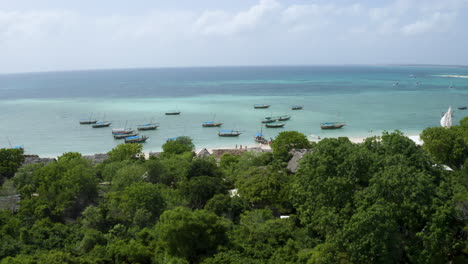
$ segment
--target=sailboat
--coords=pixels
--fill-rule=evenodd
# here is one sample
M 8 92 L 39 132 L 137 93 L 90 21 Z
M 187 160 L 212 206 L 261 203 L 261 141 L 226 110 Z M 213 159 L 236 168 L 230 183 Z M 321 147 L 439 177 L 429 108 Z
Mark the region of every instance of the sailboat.
M 448 110 L 442 117 L 440 121 L 440 125 L 443 127 L 451 127 L 452 125 L 452 118 L 453 112 L 451 106 L 450 106 Z

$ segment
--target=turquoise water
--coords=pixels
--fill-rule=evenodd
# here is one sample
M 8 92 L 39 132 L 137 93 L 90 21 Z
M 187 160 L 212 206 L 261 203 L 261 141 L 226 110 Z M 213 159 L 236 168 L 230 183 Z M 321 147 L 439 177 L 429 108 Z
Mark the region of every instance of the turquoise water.
M 323 137 L 347 136 L 354 137 L 364 137 L 397 129 L 409 134 L 417 134 L 427 126 L 437 126 L 442 113 L 451 105 L 455 107 L 468 104 L 468 79 L 441 77 L 437 75 L 468 75 L 468 68 L 390 67 L 376 66 L 342 67 L 309 67 L 241 67 L 121 70 L 42 73 L 0 75 L 0 121 L 0 146 L 23 145 L 27 153 L 54 156 L 70 151 L 78 151 L 86 154 L 107 152 L 122 141 L 112 139 L 111 128 L 132 127 L 152 121 L 161 123 L 160 129 L 140 133 L 151 137 L 144 145 L 144 151 L 158 151 L 167 138 L 182 136 L 192 136 L 196 147 L 233 147 L 237 145 L 254 145 L 253 135 L 261 130 L 260 122 L 265 116 L 291 114 L 292 118 L 283 129 L 262 128 L 266 137 L 274 137 L 280 131 L 294 130 Z M 200 125 L 205 121 L 219 121 L 224 123 L 223 129 L 243 130 L 243 134 L 236 138 L 220 138 L 217 134 L 218 128 L 204 128 Z M 98 120 L 104 119 L 113 123 L 111 127 L 96 129 L 78 123 L 80 118 L 87 118 L 92 112 Z M 320 131 L 320 121 L 346 121 L 347 125 L 343 129 L 331 131 Z M 468 111 L 455 111 L 454 122 L 467 115 Z M 183 113 L 179 116 L 165 116 L 164 112 L 176 109 Z M 254 109 L 253 104 L 272 104 L 269 109 Z M 302 111 L 289 110 L 292 104 L 305 105 Z

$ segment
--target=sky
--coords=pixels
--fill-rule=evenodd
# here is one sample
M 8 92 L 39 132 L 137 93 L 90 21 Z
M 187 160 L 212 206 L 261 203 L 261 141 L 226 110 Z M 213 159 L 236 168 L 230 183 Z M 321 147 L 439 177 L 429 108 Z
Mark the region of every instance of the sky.
M 74 1 L 52 0 L 0 0 L 0 73 L 122 68 L 174 67 L 261 65 L 321 65 L 364 64 L 431 64 L 468 65 L 468 0 L 267 0 L 170 0 L 86 0 Z

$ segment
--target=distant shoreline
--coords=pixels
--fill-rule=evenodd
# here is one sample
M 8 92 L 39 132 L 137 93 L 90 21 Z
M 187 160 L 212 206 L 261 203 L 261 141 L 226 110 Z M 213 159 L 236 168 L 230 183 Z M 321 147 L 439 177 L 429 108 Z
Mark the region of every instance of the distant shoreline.
M 0 72 L 0 75 L 16 75 L 31 74 L 64 73 L 83 72 L 104 71 L 137 70 L 159 70 L 182 69 L 192 69 L 215 68 L 250 68 L 261 67 L 265 68 L 272 67 L 270 68 L 281 67 L 383 67 L 387 66 L 392 67 L 429 67 L 452 68 L 468 68 L 468 65 L 423 64 L 387 64 L 383 63 L 367 64 L 361 64 L 292 64 L 258 65 L 205 65 L 183 66 L 171 66 L 149 67 L 133 67 L 111 68 L 89 68 L 77 69 L 55 70 L 44 70 L 17 72 Z
M 271 150 L 271 146 L 264 144 L 260 144 L 244 144 L 232 145 L 228 146 L 226 145 L 222 146 L 204 147 L 196 147 L 194 151 L 197 155 L 201 151 L 205 149 L 211 154 L 215 150 L 231 150 L 242 149 L 251 150 L 260 149 L 268 151 Z M 351 142 L 357 144 L 362 143 L 368 138 L 373 136 L 362 137 L 358 136 L 353 136 L 351 137 L 347 137 Z M 423 145 L 419 135 L 409 134 L 404 135 L 409 138 L 418 145 Z M 26 155 L 37 155 L 41 158 L 45 158 L 56 159 L 62 155 L 52 155 L 28 154 Z M 335 138 L 344 137 L 346 136 L 330 137 L 322 137 L 319 139 L 311 139 L 308 135 L 309 141 L 313 142 L 317 142 L 324 139 L 329 138 Z M 146 159 L 150 158 L 150 153 L 154 153 L 159 151 L 142 151 Z M 85 156 L 99 155 L 104 153 L 80 153 Z

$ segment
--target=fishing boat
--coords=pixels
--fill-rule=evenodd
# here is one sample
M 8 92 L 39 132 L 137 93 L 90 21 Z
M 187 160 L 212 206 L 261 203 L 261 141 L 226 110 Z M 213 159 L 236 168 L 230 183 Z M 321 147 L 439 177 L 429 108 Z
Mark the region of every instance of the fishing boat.
M 341 128 L 347 124 L 344 122 L 327 122 L 319 124 L 321 125 L 321 129 L 337 129 Z
M 261 122 L 265 124 L 268 123 L 272 123 L 277 121 L 279 119 L 272 117 L 265 117 L 265 119 Z
M 180 115 L 181 112 L 179 111 L 169 111 L 171 112 L 166 112 L 165 115 Z
M 466 106 L 459 106 L 458 109 L 461 110 L 466 110 L 468 107 Z
M 129 137 L 137 136 L 139 134 L 137 133 L 121 134 L 117 133 L 115 134 L 113 134 L 114 139 L 123 139 Z
M 113 135 L 118 134 L 131 134 L 135 132 L 133 129 L 129 128 L 115 128 L 117 129 L 112 129 L 112 133 Z
M 265 109 L 270 107 L 272 105 L 262 104 L 255 104 L 254 107 L 254 109 Z
M 91 113 L 90 117 L 87 119 L 82 119 L 78 122 L 81 124 L 94 124 L 98 121 L 97 120 L 92 118 L 93 113 Z
M 138 125 L 137 128 L 138 130 L 143 131 L 150 130 L 154 130 L 158 128 L 159 126 L 159 124 L 157 123 L 148 123 L 146 124 Z
M 291 110 L 302 110 L 303 108 L 303 106 L 301 105 L 293 105 L 292 107 L 291 105 Z
M 445 112 L 440 121 L 440 125 L 443 127 L 451 127 L 452 125 L 452 118 L 453 112 L 450 106 L 447 112 Z
M 240 131 L 232 130 L 219 130 L 218 135 L 222 137 L 236 137 L 240 135 L 241 133 Z
M 269 144 L 272 142 L 268 140 L 262 135 L 264 134 L 260 133 L 256 133 L 256 134 L 254 138 L 254 139 L 257 143 L 264 144 Z
M 93 124 L 92 127 L 95 128 L 109 127 L 112 123 L 110 122 L 97 122 Z
M 142 143 L 146 141 L 149 137 L 147 136 L 129 136 L 131 137 L 127 137 L 123 140 L 125 140 L 125 143 Z
M 205 122 L 201 125 L 204 127 L 219 127 L 224 123 L 209 121 L 207 122 Z
M 285 126 L 285 123 L 280 123 L 274 122 L 276 123 L 268 123 L 264 125 L 268 128 L 281 128 Z
M 289 115 L 286 115 L 278 117 L 278 120 L 281 121 L 285 121 L 290 120 L 291 116 Z
M 86 119 L 82 119 L 78 122 L 81 124 L 93 124 L 97 123 L 97 120 Z

